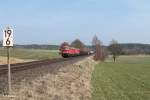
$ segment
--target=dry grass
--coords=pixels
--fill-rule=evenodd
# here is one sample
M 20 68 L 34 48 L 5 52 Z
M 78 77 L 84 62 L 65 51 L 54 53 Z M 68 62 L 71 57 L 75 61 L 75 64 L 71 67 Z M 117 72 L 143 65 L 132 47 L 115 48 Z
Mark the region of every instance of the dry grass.
M 10 62 L 11 64 L 15 63 L 19 63 L 32 61 L 34 60 L 26 60 L 14 58 L 10 58 Z M 7 64 L 7 57 L 4 57 L 0 56 L 0 65 Z
M 87 58 L 87 59 L 80 61 L 72 65 L 67 66 L 65 67 L 61 67 L 56 74 L 49 73 L 44 75 L 40 77 L 38 77 L 29 82 L 24 81 L 23 80 L 19 86 L 20 88 L 13 93 L 18 96 L 9 100 L 91 100 L 91 78 L 92 72 L 96 63 L 91 59 L 93 58 Z M 5 99 L 8 100 L 8 99 L 9 98 Z

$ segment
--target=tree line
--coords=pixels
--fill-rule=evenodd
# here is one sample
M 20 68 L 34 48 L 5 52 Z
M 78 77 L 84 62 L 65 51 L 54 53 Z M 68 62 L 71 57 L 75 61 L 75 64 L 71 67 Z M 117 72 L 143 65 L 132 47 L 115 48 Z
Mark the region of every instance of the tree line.
M 100 41 L 96 35 L 93 37 L 92 44 L 93 50 L 95 51 L 94 60 L 97 60 L 104 61 L 108 56 L 109 55 L 111 54 L 115 63 L 117 57 L 118 56 L 122 53 L 122 49 L 118 42 L 115 40 L 113 40 L 111 41 L 109 46 L 107 47 L 105 47 L 103 46 L 101 41 Z
M 99 38 L 95 35 L 92 40 L 92 47 L 91 51 L 92 49 L 94 52 L 94 60 L 97 60 L 95 61 L 99 60 L 104 61 L 107 57 L 109 53 L 108 51 L 110 51 L 110 52 L 113 56 L 114 62 L 116 61 L 116 57 L 120 55 L 122 51 L 121 47 L 120 46 L 117 41 L 113 40 L 112 40 L 110 45 L 108 47 L 104 47 L 102 44 L 102 42 L 98 39 Z M 64 48 L 64 46 L 68 46 L 80 49 L 82 51 L 90 51 L 90 49 L 86 47 L 85 45 L 81 40 L 77 39 L 75 40 L 70 44 L 67 42 L 63 42 L 60 46 L 60 50 Z
M 99 60 L 103 61 L 109 56 L 107 55 L 112 55 L 112 56 L 115 62 L 117 57 L 117 56 L 122 55 L 129 55 L 146 54 L 150 54 L 150 44 L 145 44 L 131 43 L 127 43 L 121 44 L 116 41 L 117 40 L 112 40 L 109 45 L 110 46 L 104 46 L 101 41 L 100 41 L 96 35 L 92 38 L 91 44 L 93 44 L 88 46 L 84 44 L 80 39 L 76 39 L 71 43 L 70 44 L 66 42 L 63 43 L 66 44 L 72 47 L 79 48 L 81 50 L 91 50 L 95 51 L 95 55 L 94 58 L 95 60 Z M 57 50 L 61 47 L 58 45 L 41 45 L 37 44 L 25 45 L 16 45 L 18 44 L 14 45 L 15 48 L 19 48 L 34 49 L 42 49 L 53 50 Z M 2 40 L 0 40 L 0 47 L 2 47 Z

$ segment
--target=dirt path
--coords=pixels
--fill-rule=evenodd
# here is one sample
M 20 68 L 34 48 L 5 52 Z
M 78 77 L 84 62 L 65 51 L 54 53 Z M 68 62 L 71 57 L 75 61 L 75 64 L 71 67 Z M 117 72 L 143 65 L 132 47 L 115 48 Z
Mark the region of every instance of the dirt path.
M 62 63 L 56 66 L 61 68 L 59 68 L 56 72 L 52 73 L 51 72 L 43 74 L 42 73 L 40 77 L 33 78 L 29 77 L 27 77 L 31 79 L 22 80 L 19 85 L 18 83 L 16 86 L 14 85 L 13 87 L 18 87 L 12 90 L 14 90 L 13 94 L 14 94 L 17 96 L 13 98 L 2 97 L 2 100 L 90 100 L 91 98 L 91 75 L 93 70 L 96 63 L 93 61 L 91 57 L 85 58 L 87 59 L 82 60 L 70 65 L 66 65 L 65 63 Z M 65 66 L 67 67 L 61 67 L 59 66 Z M 41 69 L 43 70 L 47 70 L 48 69 Z M 40 70 L 39 68 L 37 71 Z

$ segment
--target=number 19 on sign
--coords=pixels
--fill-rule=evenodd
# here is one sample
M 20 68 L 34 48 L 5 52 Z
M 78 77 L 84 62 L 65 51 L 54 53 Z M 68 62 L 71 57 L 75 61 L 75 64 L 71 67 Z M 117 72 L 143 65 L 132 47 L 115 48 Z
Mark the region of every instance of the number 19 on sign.
M 7 27 L 3 32 L 4 32 L 3 35 L 3 46 L 6 47 L 7 47 L 7 57 L 8 71 L 8 89 L 10 95 L 11 92 L 11 73 L 10 60 L 10 52 L 9 48 L 13 46 L 13 30 L 11 28 Z
M 8 27 L 8 28 L 5 29 L 3 35 L 3 46 L 8 47 L 14 46 L 13 45 L 13 30 Z

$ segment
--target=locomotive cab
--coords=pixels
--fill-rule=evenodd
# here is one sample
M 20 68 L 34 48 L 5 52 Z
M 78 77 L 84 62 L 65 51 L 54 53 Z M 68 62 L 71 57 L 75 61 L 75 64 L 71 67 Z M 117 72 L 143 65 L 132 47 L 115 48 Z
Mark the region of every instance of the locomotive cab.
M 78 56 L 80 54 L 80 50 L 76 48 L 74 48 L 67 46 L 63 46 L 60 50 L 60 52 L 61 56 L 65 58 L 69 57 Z

